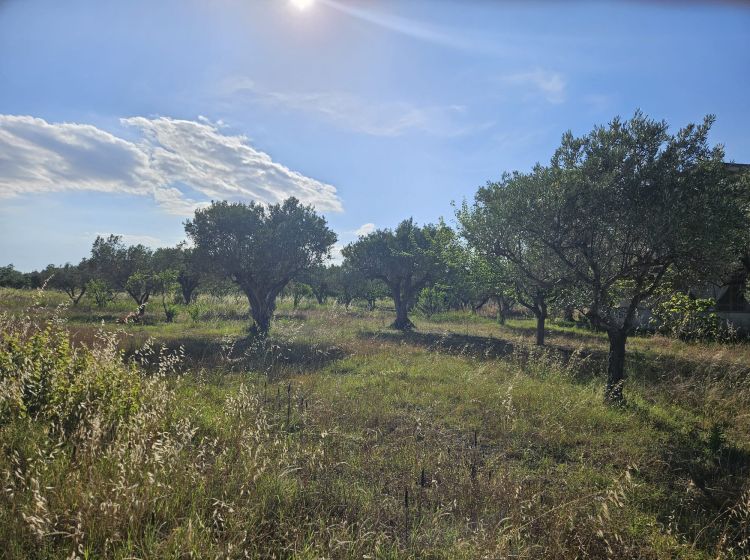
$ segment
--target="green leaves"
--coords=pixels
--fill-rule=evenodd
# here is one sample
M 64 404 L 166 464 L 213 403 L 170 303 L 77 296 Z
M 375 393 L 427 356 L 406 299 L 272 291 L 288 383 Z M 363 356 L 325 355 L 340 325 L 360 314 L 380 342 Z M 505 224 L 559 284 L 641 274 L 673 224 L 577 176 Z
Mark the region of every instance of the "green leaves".
M 207 208 L 197 210 L 194 219 L 185 222 L 185 230 L 195 243 L 198 259 L 235 281 L 248 297 L 257 329 L 262 334 L 267 332 L 277 296 L 288 283 L 304 271 L 323 263 L 336 239 L 335 233 L 328 228 L 325 219 L 317 214 L 311 206 L 303 206 L 293 197 L 280 204 L 270 205 L 215 202 Z
M 720 333 L 720 320 L 714 311 L 716 303 L 712 298 L 693 298 L 683 292 L 675 291 L 665 293 L 662 300 L 653 307 L 653 324 L 661 332 L 684 340 L 699 339 L 715 339 Z
M 419 226 L 415 225 L 412 218 L 401 222 L 395 230 L 385 229 L 378 230 L 345 247 L 342 252 L 345 258 L 345 266 L 358 270 L 367 278 L 383 281 L 390 289 L 396 307 L 397 319 L 393 326 L 397 328 L 409 328 L 413 326 L 407 316 L 407 309 L 415 303 L 419 292 L 446 272 L 446 264 L 443 259 L 442 248 L 452 233 L 444 224 Z

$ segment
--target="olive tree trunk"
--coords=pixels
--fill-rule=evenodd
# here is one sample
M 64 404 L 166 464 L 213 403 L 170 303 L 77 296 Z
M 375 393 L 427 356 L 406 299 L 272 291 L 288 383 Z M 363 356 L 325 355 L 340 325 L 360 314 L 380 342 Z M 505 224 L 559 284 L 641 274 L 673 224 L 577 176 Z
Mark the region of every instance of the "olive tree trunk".
M 535 312 L 536 318 L 536 346 L 544 346 L 545 342 L 545 326 L 547 314 L 545 310 L 539 310 Z
M 541 290 L 534 294 L 533 299 L 525 300 L 519 289 L 518 294 L 518 302 L 532 312 L 536 319 L 536 346 L 543 346 L 545 342 L 545 325 L 548 314 L 548 310 L 546 296 Z
M 179 281 L 184 304 L 189 305 L 193 300 L 194 292 L 197 287 L 197 283 L 187 282 L 180 282 Z
M 254 323 L 250 329 L 251 334 L 263 338 L 269 334 L 272 319 L 275 308 L 275 295 L 271 294 L 260 296 L 254 293 L 246 293 L 250 306 L 250 312 Z
M 66 290 L 66 292 L 71 300 L 73 306 L 77 306 L 81 299 L 86 293 L 86 288 L 84 285 L 80 290 L 80 292 L 76 292 L 76 288 L 70 288 Z
M 605 402 L 618 405 L 624 404 L 623 390 L 624 376 L 625 350 L 627 338 L 627 331 L 622 329 L 608 329 L 609 346 L 607 376 L 607 380 L 605 390 Z
M 392 294 L 394 301 L 396 312 L 396 320 L 391 324 L 391 328 L 402 330 L 409 330 L 415 327 L 408 317 L 408 297 L 402 297 L 399 287 L 392 287 Z

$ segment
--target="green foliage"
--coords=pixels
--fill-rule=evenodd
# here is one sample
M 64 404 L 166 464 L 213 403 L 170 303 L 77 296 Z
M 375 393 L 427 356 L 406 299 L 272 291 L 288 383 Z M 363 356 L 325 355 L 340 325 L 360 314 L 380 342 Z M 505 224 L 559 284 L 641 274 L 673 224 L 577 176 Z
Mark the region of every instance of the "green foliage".
M 306 271 L 322 263 L 336 240 L 336 234 L 328 228 L 325 219 L 317 214 L 311 206 L 303 206 L 293 196 L 280 204 L 272 205 L 214 202 L 210 207 L 197 210 L 194 219 L 185 223 L 186 232 L 194 240 L 199 258 L 232 279 L 248 297 L 254 322 L 253 331 L 264 337 L 268 331 L 278 295 L 290 281 Z
M 342 252 L 345 259 L 344 265 L 360 272 L 364 277 L 381 281 L 388 287 L 394 300 L 397 316 L 393 324 L 393 328 L 408 329 L 414 327 L 407 315 L 408 309 L 414 305 L 420 291 L 425 287 L 439 278 L 445 271 L 446 265 L 442 258 L 441 247 L 445 245 L 445 238 L 453 233 L 444 225 L 427 225 L 420 227 L 414 224 L 412 218 L 401 222 L 395 230 L 385 229 L 378 230 L 346 246 Z
M 13 265 L 11 264 L 6 266 L 0 267 L 0 287 L 6 287 L 19 289 L 30 286 L 28 280 L 23 273 L 15 269 Z
M 749 193 L 742 192 L 724 166 L 722 148 L 708 145 L 708 135 L 714 119 L 708 116 L 700 125 L 689 124 L 672 136 L 666 123 L 652 120 L 638 112 L 629 122 L 618 119 L 578 139 L 567 133 L 552 160 L 550 181 L 540 195 L 545 204 L 533 208 L 534 220 L 557 220 L 559 226 L 553 235 L 545 235 L 545 242 L 556 248 L 564 264 L 575 276 L 575 290 L 580 301 L 588 307 L 587 315 L 594 325 L 606 329 L 629 329 L 638 305 L 657 291 L 672 270 L 679 270 L 682 283 L 720 279 L 734 263 L 738 254 L 747 241 L 747 222 L 743 212 Z
M 476 192 L 474 206 L 464 203 L 457 214 L 462 234 L 473 248 L 485 259 L 488 273 L 495 273 L 490 277 L 499 288 L 493 295 L 499 300 L 511 297 L 534 314 L 538 322 L 537 345 L 544 345 L 544 330 L 550 304 L 559 299 L 571 280 L 569 272 L 561 265 L 558 255 L 546 241 L 545 236 L 552 234 L 555 228 L 555 221 L 548 218 L 541 222 L 534 213 L 529 211 L 529 206 L 539 199 L 550 180 L 550 171 L 537 165 L 530 174 L 505 174 L 500 182 L 490 183 Z
M 714 311 L 716 303 L 712 298 L 696 298 L 679 291 L 667 293 L 653 308 L 653 322 L 658 331 L 683 340 L 700 339 L 715 339 L 720 333 L 720 319 Z
M 205 263 L 200 262 L 194 249 L 185 247 L 184 242 L 173 248 L 159 248 L 154 253 L 154 268 L 158 271 L 171 270 L 175 271 L 175 281 L 179 285 L 182 301 L 186 306 L 194 300 L 198 286 L 205 281 L 210 274 L 205 270 Z
M 319 305 L 326 303 L 328 297 L 334 293 L 334 285 L 336 281 L 336 272 L 334 268 L 320 264 L 312 267 L 304 271 L 297 276 L 298 281 L 308 286 L 310 290 L 310 295 L 314 295 L 316 300 Z
M 202 314 L 205 310 L 203 305 L 199 301 L 195 301 L 187 306 L 187 310 L 188 314 L 193 322 L 198 322 Z
M 308 284 L 298 281 L 293 280 L 288 284 L 287 289 L 293 300 L 293 308 L 296 309 L 303 298 L 307 298 L 313 296 L 313 290 Z
M 157 290 L 161 282 L 158 274 L 149 270 L 139 270 L 131 275 L 127 280 L 125 284 L 125 291 L 140 305 L 145 304 L 148 300 L 153 292 Z
M 89 297 L 94 299 L 96 306 L 100 308 L 105 308 L 114 298 L 114 293 L 106 281 L 101 279 L 91 279 L 87 284 L 87 288 L 86 290 Z
M 78 265 L 72 265 L 68 263 L 61 267 L 56 267 L 48 270 L 50 279 L 49 286 L 53 288 L 60 289 L 66 293 L 70 299 L 73 305 L 77 305 L 86 292 L 88 283 L 91 278 L 91 268 L 87 260 L 83 259 Z
M 431 286 L 422 289 L 417 300 L 417 309 L 428 318 L 432 317 L 435 314 L 445 311 L 448 307 L 449 296 L 447 292 L 439 286 Z
M 122 419 L 137 409 L 139 402 L 140 376 L 133 368 L 122 364 L 121 355 L 111 337 L 102 333 L 99 344 L 92 349 L 72 346 L 66 330 L 55 319 L 41 326 L 5 321 L 0 332 L 0 393 L 0 423 L 7 423 L 16 418 L 28 418 L 42 422 L 48 422 L 57 430 L 67 434 L 73 433 L 95 415 L 99 414 L 113 427 Z
M 153 291 L 161 296 L 161 303 L 165 316 L 166 321 L 169 323 L 173 322 L 177 314 L 177 306 L 175 305 L 179 300 L 180 296 L 178 292 L 180 285 L 177 280 L 179 272 L 173 269 L 167 269 L 159 272 L 154 275 L 154 284 Z
M 501 182 L 479 190 L 473 212 L 465 208 L 459 217 L 472 242 L 511 260 L 532 290 L 522 289 L 533 297 L 561 282 L 567 305 L 583 310 L 592 326 L 607 331 L 610 338 L 610 364 L 606 393 L 608 400 L 622 402 L 625 344 L 640 305 L 655 293 L 671 270 L 679 270 L 682 280 L 688 284 L 707 279 L 719 280 L 747 245 L 749 228 L 745 211 L 749 193 L 727 172 L 721 147 L 710 147 L 707 139 L 714 117 L 707 117 L 701 125 L 690 124 L 671 135 L 665 122 L 653 121 L 638 111 L 629 122 L 618 118 L 578 138 L 566 132 L 548 167 L 538 165 L 529 174 L 506 174 Z
M 94 242 L 88 264 L 94 276 L 106 282 L 115 290 L 127 292 L 139 306 L 147 302 L 154 288 L 156 282 L 155 275 L 157 271 L 153 253 L 150 249 L 141 244 L 129 246 L 124 245 L 121 236 L 111 235 L 105 239 L 99 235 Z

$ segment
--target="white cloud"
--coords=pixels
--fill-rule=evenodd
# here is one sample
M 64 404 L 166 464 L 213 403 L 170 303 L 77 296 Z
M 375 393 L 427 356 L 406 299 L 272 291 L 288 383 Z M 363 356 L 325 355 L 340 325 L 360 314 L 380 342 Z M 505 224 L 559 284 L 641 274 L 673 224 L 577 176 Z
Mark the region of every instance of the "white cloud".
M 345 246 L 344 244 L 336 243 L 331 249 L 329 260 L 330 264 L 334 264 L 339 265 L 343 263 L 344 259 L 342 254 L 342 250 Z
M 29 193 L 72 191 L 95 191 L 150 196 L 168 212 L 187 216 L 210 199 L 275 203 L 292 195 L 322 211 L 342 211 L 342 205 L 334 187 L 298 173 L 271 159 L 269 155 L 253 147 L 245 136 L 224 134 L 220 129 L 224 123 L 215 124 L 202 117 L 197 121 L 156 118 L 134 117 L 120 120 L 124 125 L 136 128 L 142 134 L 138 141 L 128 141 L 91 125 L 74 123 L 50 123 L 42 119 L 26 116 L 0 115 L 0 198 Z
M 483 129 L 494 123 L 465 123 L 466 107 L 459 105 L 441 105 L 419 106 L 400 101 L 388 102 L 365 99 L 351 93 L 339 91 L 321 91 L 307 92 L 271 90 L 261 87 L 250 79 L 240 77 L 227 80 L 219 87 L 218 95 L 225 103 L 236 104 L 238 100 L 252 102 L 287 110 L 312 114 L 341 128 L 374 136 L 395 137 L 414 131 L 420 131 L 442 136 L 459 136 Z
M 358 228 L 354 233 L 358 236 L 365 236 L 375 231 L 376 227 L 374 223 L 365 223 Z
M 541 69 L 537 69 L 533 71 L 504 76 L 501 81 L 509 85 L 523 87 L 532 87 L 533 93 L 540 94 L 550 103 L 559 104 L 565 100 L 566 82 L 562 74 Z

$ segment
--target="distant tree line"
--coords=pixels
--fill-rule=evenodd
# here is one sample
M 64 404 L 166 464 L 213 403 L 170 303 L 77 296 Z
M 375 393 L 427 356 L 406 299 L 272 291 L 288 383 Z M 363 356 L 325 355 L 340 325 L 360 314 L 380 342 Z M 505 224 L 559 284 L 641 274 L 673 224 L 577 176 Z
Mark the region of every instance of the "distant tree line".
M 337 237 L 316 211 L 293 198 L 274 205 L 215 202 L 184 223 L 191 244 L 153 250 L 141 245 L 126 246 L 120 236 L 96 237 L 90 256 L 76 265 L 53 266 L 26 275 L 9 266 L 0 269 L 0 286 L 35 288 L 45 284 L 65 292 L 74 306 L 88 293 L 98 305 L 106 305 L 114 292 L 127 293 L 139 307 L 158 295 L 168 321 L 174 316 L 173 303 L 190 304 L 203 286 L 229 280 L 248 299 L 254 335 L 265 336 L 269 331 L 278 296 L 288 295 L 296 308 L 303 298 L 313 298 L 322 305 L 331 297 L 348 307 L 355 300 L 364 301 L 371 310 L 379 298 L 390 297 L 395 309 L 394 329 L 414 329 L 410 314 L 415 308 L 427 315 L 449 309 L 477 310 L 492 301 L 502 323 L 513 308 L 523 308 L 536 318 L 536 344 L 545 344 L 545 325 L 549 317 L 576 318 L 608 335 L 609 355 L 605 397 L 611 403 L 622 403 L 626 341 L 637 325 L 639 311 L 659 297 L 707 282 L 719 283 L 729 275 L 750 272 L 750 182 L 747 174 L 729 173 L 722 148 L 707 143 L 713 116 L 670 135 L 667 124 L 637 113 L 629 120 L 616 119 L 581 136 L 567 132 L 547 165 L 537 164 L 529 173 L 511 172 L 477 190 L 473 203 L 465 202 L 456 209 L 456 230 L 442 222 L 420 226 L 408 218 L 392 229 L 378 229 L 343 248 L 343 264 L 325 266 Z

